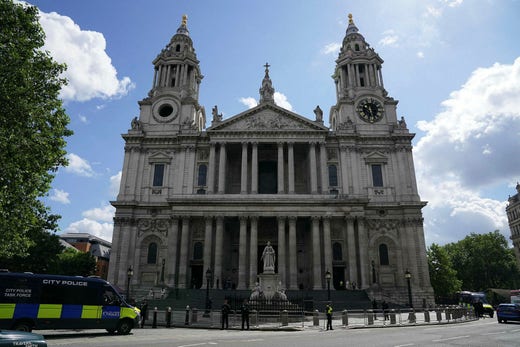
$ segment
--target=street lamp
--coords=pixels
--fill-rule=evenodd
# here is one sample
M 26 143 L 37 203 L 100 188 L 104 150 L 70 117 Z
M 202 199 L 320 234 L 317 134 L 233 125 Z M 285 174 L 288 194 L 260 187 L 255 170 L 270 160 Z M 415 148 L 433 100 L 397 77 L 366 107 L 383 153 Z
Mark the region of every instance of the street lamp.
M 412 276 L 409 270 L 407 269 L 406 268 L 405 277 L 407 281 L 408 297 L 409 307 L 412 308 L 413 308 L 412 297 L 411 289 L 411 285 L 410 281 Z
M 127 301 L 131 300 L 130 299 L 130 282 L 133 275 L 133 270 L 131 266 L 130 266 L 127 271 L 127 288 L 126 292 L 127 296 Z
M 208 268 L 205 274 L 206 276 L 207 285 L 206 288 L 206 305 L 204 315 L 206 317 L 208 317 L 211 309 L 211 305 L 210 301 L 209 294 L 210 283 L 212 279 L 212 272 L 210 268 Z
M 331 274 L 329 270 L 327 268 L 326 274 L 325 272 L 325 276 L 327 283 L 327 294 L 328 300 L 330 303 L 330 286 Z

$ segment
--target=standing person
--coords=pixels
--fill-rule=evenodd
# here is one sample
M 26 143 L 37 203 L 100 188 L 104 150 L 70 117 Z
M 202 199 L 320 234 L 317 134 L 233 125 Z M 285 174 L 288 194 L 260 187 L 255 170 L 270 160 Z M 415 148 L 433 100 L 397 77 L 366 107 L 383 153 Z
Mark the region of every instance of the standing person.
M 141 307 L 141 328 L 144 328 L 146 317 L 147 319 L 147 314 L 148 304 L 146 299 L 144 299 L 142 304 Z
M 376 321 L 377 319 L 377 311 L 378 307 L 377 302 L 375 299 L 373 299 L 372 304 L 373 312 L 373 316 Z
M 244 325 L 246 325 L 247 326 L 247 330 L 249 330 L 249 320 L 250 308 L 247 299 L 245 299 L 241 307 L 242 326 L 241 329 L 244 330 Z
M 333 309 L 331 305 L 332 304 L 327 304 L 326 307 L 326 311 L 327 323 L 326 330 L 333 330 L 332 325 L 332 317 Z
M 225 298 L 224 303 L 221 308 L 221 314 L 222 326 L 222 330 L 224 329 L 228 329 L 229 322 L 228 317 L 231 310 L 231 308 L 229 304 L 227 298 L 226 300 Z
M 384 316 L 384 320 L 387 320 L 388 318 L 388 310 L 389 306 L 387 302 L 384 300 L 383 299 L 382 306 Z

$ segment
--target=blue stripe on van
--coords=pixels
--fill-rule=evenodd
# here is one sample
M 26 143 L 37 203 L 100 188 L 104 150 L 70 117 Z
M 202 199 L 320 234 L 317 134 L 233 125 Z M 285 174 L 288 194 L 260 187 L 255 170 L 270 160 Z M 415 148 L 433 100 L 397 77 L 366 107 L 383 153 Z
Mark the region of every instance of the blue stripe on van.
M 80 319 L 82 314 L 83 306 L 83 305 L 62 304 L 61 318 L 64 319 L 68 318 L 71 319 Z
M 39 308 L 39 304 L 27 304 L 17 303 L 14 312 L 13 319 L 24 318 L 37 318 Z

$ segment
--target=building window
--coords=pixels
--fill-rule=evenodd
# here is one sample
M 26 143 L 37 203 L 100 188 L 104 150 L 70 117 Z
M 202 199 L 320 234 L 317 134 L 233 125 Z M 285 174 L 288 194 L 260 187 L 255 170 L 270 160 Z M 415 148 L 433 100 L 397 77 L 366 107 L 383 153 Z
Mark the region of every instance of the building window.
M 153 186 L 157 187 L 158 186 L 163 186 L 164 172 L 165 168 L 165 164 L 155 164 L 154 167 Z
M 379 255 L 380 265 L 389 265 L 388 248 L 386 244 L 380 244 L 379 247 Z
M 203 258 L 203 246 L 202 242 L 195 242 L 194 246 L 193 255 L 193 259 L 195 260 L 199 260 Z
M 337 166 L 335 165 L 330 165 L 328 166 L 329 180 L 329 186 L 335 187 L 338 185 L 337 172 Z
M 371 166 L 372 172 L 372 182 L 374 187 L 382 187 L 383 185 L 382 165 L 380 164 L 376 164 Z
M 198 170 L 198 186 L 206 186 L 207 169 L 207 165 L 205 164 L 200 164 Z
M 343 259 L 342 252 L 342 247 L 340 243 L 339 242 L 335 242 L 333 245 L 333 260 L 336 261 L 340 261 Z
M 153 242 L 149 244 L 148 248 L 147 263 L 150 264 L 156 264 L 157 262 L 157 244 Z

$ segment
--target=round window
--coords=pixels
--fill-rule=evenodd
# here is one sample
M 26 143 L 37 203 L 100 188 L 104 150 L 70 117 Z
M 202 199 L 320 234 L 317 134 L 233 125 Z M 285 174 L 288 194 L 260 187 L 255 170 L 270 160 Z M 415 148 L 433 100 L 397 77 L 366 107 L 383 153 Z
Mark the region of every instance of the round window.
M 161 105 L 158 111 L 158 112 L 160 116 L 165 118 L 170 116 L 173 112 L 174 111 L 173 107 L 169 104 L 164 104 L 162 105 Z

